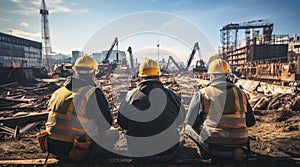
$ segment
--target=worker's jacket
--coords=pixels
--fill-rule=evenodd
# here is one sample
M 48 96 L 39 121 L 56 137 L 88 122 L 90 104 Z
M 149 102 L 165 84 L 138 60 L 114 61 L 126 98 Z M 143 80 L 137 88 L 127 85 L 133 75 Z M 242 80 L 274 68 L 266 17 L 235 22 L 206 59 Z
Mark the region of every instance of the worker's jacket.
M 246 144 L 248 139 L 247 126 L 253 126 L 255 122 L 254 116 L 251 108 L 249 104 L 245 93 L 239 88 L 235 86 L 230 82 L 220 81 L 214 80 L 216 81 L 211 82 L 207 88 L 200 89 L 199 93 L 196 93 L 193 98 L 190 105 L 189 111 L 187 115 L 186 122 L 191 125 L 195 128 L 198 124 L 202 127 L 199 132 L 201 137 L 205 140 L 206 143 L 214 144 L 224 146 L 240 146 Z
M 49 134 L 49 138 L 60 141 L 69 142 L 73 142 L 74 136 L 80 136 L 87 133 L 91 137 L 96 136 L 105 130 L 109 129 L 112 123 L 112 117 L 109 110 L 107 102 L 101 90 L 95 87 L 95 83 L 90 79 L 74 78 L 70 78 L 65 84 L 65 86 L 60 88 L 53 93 L 49 102 L 48 107 L 49 114 L 48 116 L 48 120 L 46 124 L 46 129 Z
M 184 110 L 181 104 L 181 98 L 172 91 L 164 87 L 160 81 L 156 80 L 147 80 L 139 83 L 139 85 L 134 89 L 127 93 L 126 99 L 122 103 L 120 106 L 118 116 L 118 123 L 122 128 L 126 130 L 126 134 L 127 138 L 128 148 L 142 149 L 143 146 L 147 145 L 146 141 L 141 143 L 135 142 L 129 137 L 145 138 L 165 133 L 168 135 L 164 135 L 168 140 L 163 141 L 159 138 L 155 138 L 151 141 L 149 141 L 151 144 L 156 143 L 157 147 L 160 147 L 165 144 L 177 144 L 179 141 L 179 134 L 177 129 L 179 125 L 183 122 L 184 119 L 183 112 L 179 110 Z M 143 120 L 139 120 L 140 114 L 144 116 L 145 115 L 149 115 Z M 156 111 L 160 112 L 156 116 L 152 117 Z M 157 107 L 157 109 L 155 110 L 148 109 L 152 107 Z M 157 94 L 154 92 L 158 90 Z M 150 102 L 152 97 L 152 104 Z M 145 153 L 147 150 L 144 150 Z

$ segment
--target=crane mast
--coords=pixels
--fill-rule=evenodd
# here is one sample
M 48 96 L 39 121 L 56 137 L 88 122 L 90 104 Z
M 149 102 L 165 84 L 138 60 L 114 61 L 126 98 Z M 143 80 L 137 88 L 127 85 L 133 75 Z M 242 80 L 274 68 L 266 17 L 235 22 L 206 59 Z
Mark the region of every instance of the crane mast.
M 50 66 L 49 57 L 51 52 L 52 52 L 50 39 L 49 22 L 48 18 L 49 12 L 46 6 L 45 0 L 42 0 L 40 11 L 41 16 L 41 23 L 42 31 L 41 29 L 42 41 L 42 54 L 43 64 L 49 71 L 51 67 Z

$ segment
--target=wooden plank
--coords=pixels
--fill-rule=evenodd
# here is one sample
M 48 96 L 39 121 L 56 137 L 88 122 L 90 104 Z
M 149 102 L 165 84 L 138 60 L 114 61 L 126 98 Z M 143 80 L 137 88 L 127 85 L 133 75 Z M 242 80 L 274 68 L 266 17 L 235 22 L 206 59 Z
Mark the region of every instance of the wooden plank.
M 48 117 L 48 112 L 44 112 L 36 113 L 38 112 L 33 112 L 28 115 L 22 116 L 12 117 L 4 118 L 0 118 L 0 123 L 2 123 L 7 126 L 11 126 L 13 127 L 17 126 L 21 126 L 29 124 L 35 122 L 46 121 Z
M 242 167 L 246 166 L 246 162 L 239 163 L 235 162 L 212 162 L 208 160 L 190 159 L 181 161 L 174 160 L 176 161 L 160 162 L 150 162 L 132 161 L 128 161 L 128 158 L 118 160 L 114 159 L 99 160 L 85 161 L 75 162 L 71 160 L 59 160 L 55 158 L 49 158 L 46 165 L 70 166 L 74 167 L 75 166 L 133 166 L 131 167 L 140 166 L 152 166 L 159 167 L 168 166 L 172 167 L 177 166 L 186 166 L 217 167 L 221 166 L 226 167 L 234 167 L 238 166 Z M 272 166 L 276 167 L 285 166 L 299 166 L 300 158 L 276 158 L 270 158 L 266 159 L 254 158 L 250 158 L 248 163 L 249 167 L 257 167 Z M 0 165 L 39 165 L 44 164 L 45 159 L 30 159 L 26 160 L 0 160 Z
M 45 161 L 45 159 L 31 159 L 27 160 L 0 160 L 0 164 L 1 166 L 4 165 L 43 165 Z M 59 161 L 58 159 L 50 158 L 52 159 L 48 159 L 47 164 L 48 165 L 53 165 L 58 163 Z

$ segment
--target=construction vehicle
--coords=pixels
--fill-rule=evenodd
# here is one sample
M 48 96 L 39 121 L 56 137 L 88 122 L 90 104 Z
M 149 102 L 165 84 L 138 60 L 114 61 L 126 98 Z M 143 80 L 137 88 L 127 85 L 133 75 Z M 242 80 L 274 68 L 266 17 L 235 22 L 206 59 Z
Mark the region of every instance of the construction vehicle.
M 208 74 L 207 76 L 207 66 L 205 62 L 203 60 L 200 53 L 200 48 L 198 42 L 196 42 L 194 46 L 191 54 L 187 62 L 187 67 L 186 65 L 185 71 L 188 71 L 190 67 L 191 63 L 194 58 L 194 56 L 197 50 L 198 52 L 199 58 L 200 58 L 196 63 L 196 65 L 192 70 L 195 75 L 196 78 L 200 78 L 203 79 L 207 78 Z
M 62 63 L 60 64 L 56 64 L 55 63 L 54 68 L 52 75 L 51 73 L 52 77 L 56 75 L 60 77 L 66 77 L 71 76 L 73 75 L 72 64 L 67 63 L 65 64 L 66 63 Z
M 118 61 L 119 63 L 118 56 L 118 41 L 117 37 L 116 37 L 112 44 L 110 48 L 107 52 L 104 59 L 101 64 L 98 65 L 98 68 L 100 72 L 97 75 L 97 77 L 102 77 L 100 76 L 105 75 L 109 73 L 112 73 L 117 66 Z M 116 60 L 115 60 L 112 62 L 109 61 L 110 56 L 113 50 L 113 48 L 116 46 L 117 47 Z
M 201 59 L 197 61 L 196 64 L 196 65 L 193 69 L 193 73 L 194 73 L 196 78 L 204 79 L 208 79 L 207 68 L 207 66 L 205 62 Z
M 170 60 L 173 62 L 178 69 L 179 71 L 183 71 L 184 69 L 180 66 L 178 64 L 174 59 L 172 56 L 169 56 L 167 64 L 165 68 L 163 68 L 167 70 L 170 64 Z
M 189 57 L 187 61 L 187 65 L 185 69 L 184 70 L 186 73 L 188 71 L 192 62 L 194 58 L 194 56 L 197 50 L 198 50 L 199 57 L 200 57 L 200 53 L 199 49 L 200 50 L 198 42 L 197 41 L 194 45 L 192 52 Z
M 197 50 L 198 50 L 199 55 L 200 55 L 199 50 L 199 45 L 197 41 L 194 45 L 192 52 L 189 57 L 187 61 L 187 64 L 185 68 L 178 65 L 178 63 L 174 60 L 175 59 L 171 56 L 170 55 L 166 66 L 165 69 L 168 69 L 169 63 L 170 65 L 170 59 L 173 62 L 178 69 L 180 71 L 187 72 L 189 69 L 192 62 L 194 58 L 194 56 Z

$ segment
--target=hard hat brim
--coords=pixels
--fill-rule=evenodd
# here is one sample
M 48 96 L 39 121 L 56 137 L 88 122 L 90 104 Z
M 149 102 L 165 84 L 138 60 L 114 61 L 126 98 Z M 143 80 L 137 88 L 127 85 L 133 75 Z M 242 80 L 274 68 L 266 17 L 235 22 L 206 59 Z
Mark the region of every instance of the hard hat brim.
M 76 71 L 78 67 L 79 68 L 80 68 L 84 70 L 84 69 L 87 70 L 94 70 L 96 75 L 97 74 L 99 73 L 99 70 L 97 70 L 90 68 L 82 66 L 72 66 L 72 70 Z

